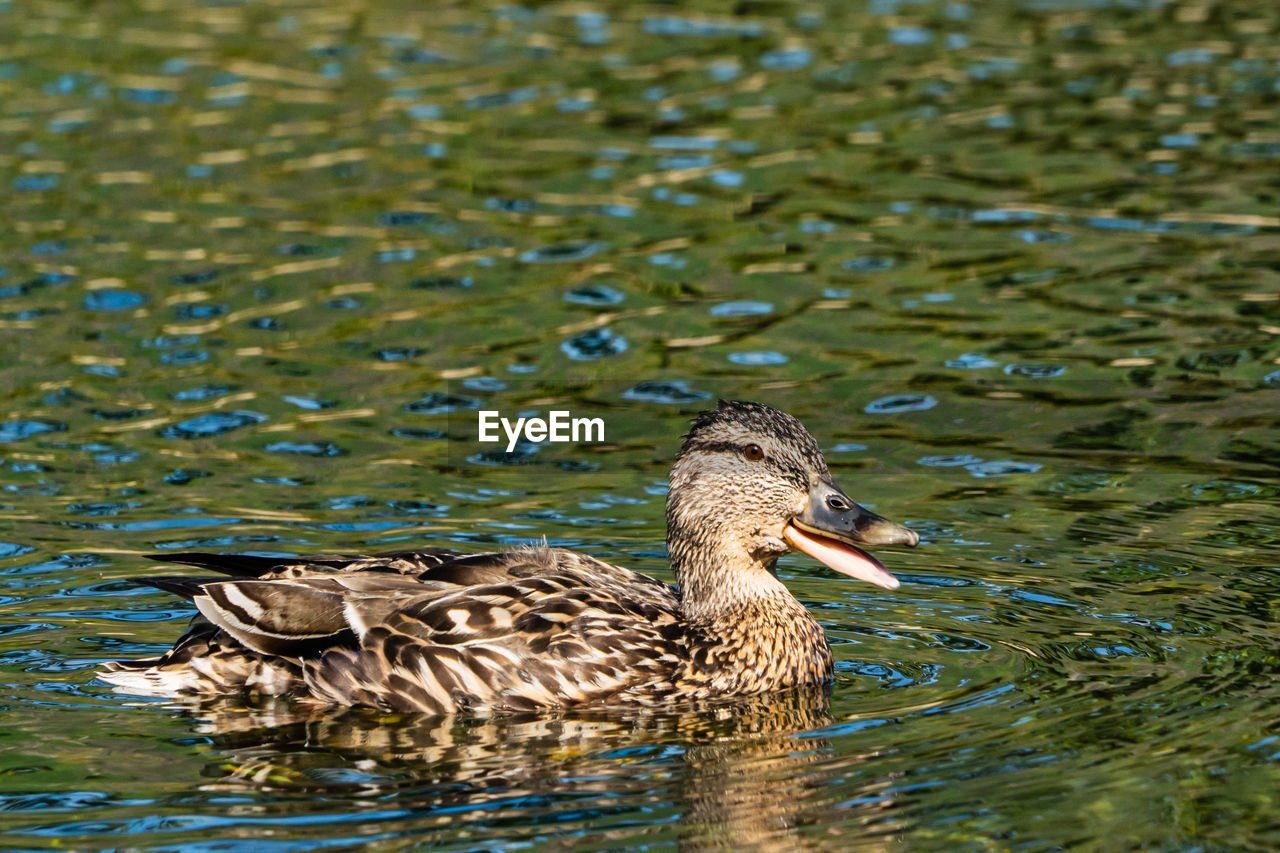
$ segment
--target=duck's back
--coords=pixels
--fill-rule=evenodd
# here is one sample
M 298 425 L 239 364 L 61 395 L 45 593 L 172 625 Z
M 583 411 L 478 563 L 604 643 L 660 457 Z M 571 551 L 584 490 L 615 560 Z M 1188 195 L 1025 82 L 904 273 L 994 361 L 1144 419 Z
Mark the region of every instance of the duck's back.
M 202 613 L 170 652 L 156 659 L 118 663 L 102 677 L 132 692 L 225 694 L 238 692 L 290 696 L 329 703 L 437 713 L 482 709 L 526 709 L 649 699 L 671 692 L 673 679 L 689 664 L 688 642 L 673 589 L 657 580 L 574 552 L 540 547 L 463 557 L 447 552 L 400 552 L 368 557 L 319 558 L 293 562 L 231 555 L 175 555 L 176 560 L 240 576 L 233 578 L 148 578 L 143 582 L 190 597 Z

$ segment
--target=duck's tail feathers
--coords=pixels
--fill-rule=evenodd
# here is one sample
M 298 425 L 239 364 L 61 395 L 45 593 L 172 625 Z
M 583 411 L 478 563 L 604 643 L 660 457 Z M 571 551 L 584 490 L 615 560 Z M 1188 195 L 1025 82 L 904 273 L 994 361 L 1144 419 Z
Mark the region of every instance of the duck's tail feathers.
M 195 566 L 235 577 L 257 578 L 282 566 L 297 561 L 297 558 L 288 556 L 268 556 L 228 553 L 182 552 L 178 553 L 162 553 L 143 555 L 148 559 L 165 562 Z M 315 562 L 324 558 L 315 558 Z
M 172 697 L 180 694 L 196 692 L 201 689 L 201 677 L 193 668 L 161 667 L 158 659 L 107 662 L 104 666 L 106 670 L 96 673 L 96 678 L 113 686 L 114 692 L 134 695 L 164 697 Z
M 187 600 L 192 600 L 197 596 L 203 594 L 205 584 L 223 582 L 223 577 L 148 576 L 144 577 L 126 579 L 129 583 L 148 586 L 175 594 Z

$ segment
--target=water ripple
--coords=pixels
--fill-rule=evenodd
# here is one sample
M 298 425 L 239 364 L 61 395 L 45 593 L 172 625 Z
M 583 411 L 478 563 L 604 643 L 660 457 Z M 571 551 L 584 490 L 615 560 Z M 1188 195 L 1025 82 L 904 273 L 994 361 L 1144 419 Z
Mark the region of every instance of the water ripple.
M 160 432 L 163 437 L 178 439 L 194 439 L 212 437 L 248 426 L 265 422 L 269 417 L 264 414 L 247 410 L 236 410 L 229 412 L 215 412 L 202 415 L 163 428 Z
M 938 401 L 930 395 L 908 394 L 897 394 L 880 398 L 869 403 L 864 407 L 864 411 L 873 414 L 888 414 L 928 410 L 936 406 Z
M 607 328 L 590 330 L 561 343 L 560 350 L 575 361 L 589 361 L 624 352 L 628 349 L 627 339 Z
M 666 381 L 653 381 L 642 382 L 624 391 L 621 396 L 625 399 L 642 402 L 651 402 L 667 404 L 680 404 L 712 399 L 712 393 L 690 388 L 688 383 L 682 380 Z
M 7 443 L 21 440 L 36 435 L 52 432 L 61 432 L 67 429 L 66 425 L 59 422 L 38 420 L 0 421 L 0 443 Z
M 710 315 L 718 317 L 737 317 L 756 316 L 768 314 L 774 312 L 774 305 L 768 302 L 750 301 L 734 301 L 713 306 L 710 310 Z

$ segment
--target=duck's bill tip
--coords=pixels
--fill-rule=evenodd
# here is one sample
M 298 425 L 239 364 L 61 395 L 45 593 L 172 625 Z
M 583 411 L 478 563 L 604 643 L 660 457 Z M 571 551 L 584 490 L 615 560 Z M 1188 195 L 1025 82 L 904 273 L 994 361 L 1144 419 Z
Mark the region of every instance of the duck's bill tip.
M 794 524 L 787 524 L 783 532 L 786 539 L 792 546 L 823 563 L 833 570 L 857 579 L 891 590 L 897 589 L 901 582 L 890 573 L 879 560 L 862 550 L 845 542 L 802 530 Z

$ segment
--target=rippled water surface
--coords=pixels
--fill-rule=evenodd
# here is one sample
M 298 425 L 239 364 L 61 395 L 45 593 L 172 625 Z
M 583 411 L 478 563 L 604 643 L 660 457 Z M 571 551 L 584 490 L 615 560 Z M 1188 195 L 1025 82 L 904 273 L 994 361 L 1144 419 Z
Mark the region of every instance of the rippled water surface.
M 4 373 L 0 438 L 0 841 L 5 847 L 304 850 L 337 847 L 480 849 L 1273 849 L 1280 846 L 1280 548 L 1280 212 L 1280 15 L 1267 4 L 1197 0 L 655 4 L 123 3 L 0 0 L 0 345 Z M 202 549 L 295 553 L 430 545 L 482 550 L 541 536 L 665 577 L 662 515 L 665 472 L 690 415 L 719 395 L 767 401 L 804 419 L 852 496 L 919 530 L 923 547 L 882 555 L 904 584 L 887 593 L 790 557 L 780 573 L 826 626 L 839 666 L 831 696 L 801 694 L 682 713 L 444 720 L 242 706 L 189 708 L 113 694 L 93 678 L 100 661 L 159 652 L 182 630 L 191 608 L 126 580 L 155 571 L 143 552 Z M 607 420 L 606 444 L 518 446 L 510 456 L 474 442 L 477 407 L 513 414 L 564 408 Z

